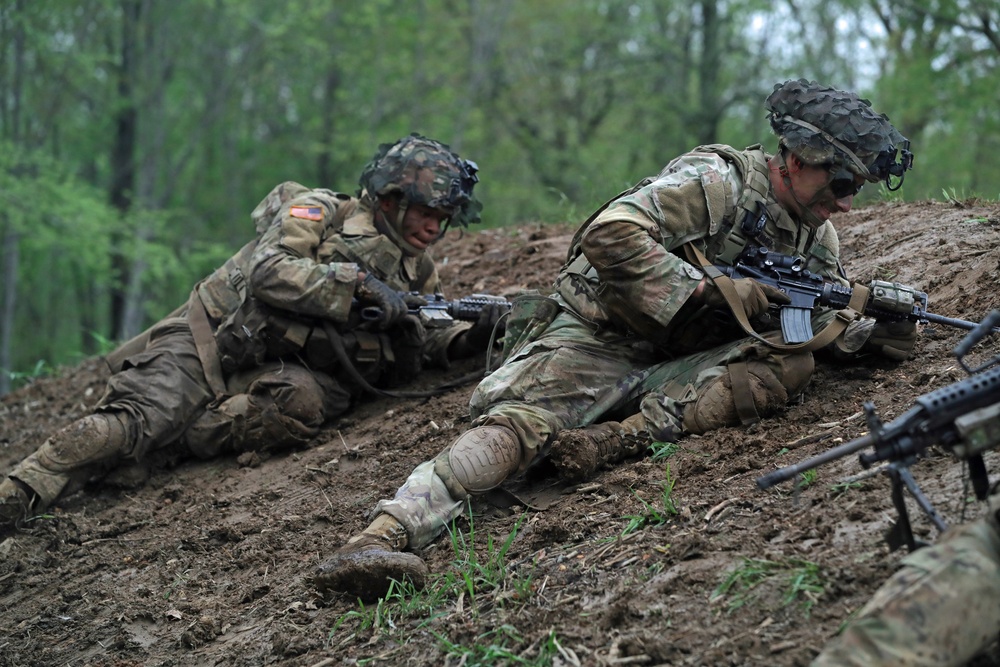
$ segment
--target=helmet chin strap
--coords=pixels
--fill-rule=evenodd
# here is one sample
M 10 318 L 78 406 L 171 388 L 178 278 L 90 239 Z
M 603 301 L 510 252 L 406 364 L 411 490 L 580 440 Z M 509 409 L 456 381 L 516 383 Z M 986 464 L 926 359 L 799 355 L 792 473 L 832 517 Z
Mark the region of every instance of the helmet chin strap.
M 399 199 L 397 212 L 395 221 L 390 221 L 385 213 L 376 201 L 375 210 L 375 226 L 378 231 L 388 237 L 408 256 L 413 257 L 421 255 L 424 251 L 405 241 L 402 234 L 403 222 L 409 204 L 405 199 Z

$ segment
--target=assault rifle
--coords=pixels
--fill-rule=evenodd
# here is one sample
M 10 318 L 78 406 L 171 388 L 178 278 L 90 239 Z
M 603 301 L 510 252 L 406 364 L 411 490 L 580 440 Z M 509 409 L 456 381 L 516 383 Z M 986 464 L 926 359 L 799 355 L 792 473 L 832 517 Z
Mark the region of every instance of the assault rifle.
M 426 328 L 441 328 L 451 326 L 454 320 L 476 321 L 484 308 L 496 305 L 500 310 L 500 316 L 510 311 L 511 304 L 504 297 L 486 294 L 475 294 L 455 300 L 446 300 L 442 294 L 422 295 L 416 292 L 401 292 L 400 295 L 410 303 L 419 304 L 410 306 L 409 312 L 419 317 Z M 361 319 L 367 321 L 379 320 L 381 314 L 380 309 L 375 306 L 361 308 Z
M 916 548 L 902 492 L 904 486 L 940 531 L 948 528 L 916 484 L 908 468 L 926 453 L 930 446 L 939 445 L 968 463 L 970 479 L 977 498 L 984 501 L 990 490 L 982 454 L 1000 445 L 1000 354 L 976 368 L 969 368 L 963 358 L 982 338 L 994 332 L 1000 321 L 1000 311 L 994 309 L 952 352 L 971 375 L 959 381 L 918 397 L 913 407 L 890 423 L 883 424 L 871 402 L 865 402 L 864 409 L 869 433 L 802 462 L 779 469 L 757 478 L 758 488 L 765 489 L 794 478 L 806 471 L 863 450 L 859 457 L 860 464 L 866 469 L 879 462 L 889 462 L 886 471 L 892 480 L 892 500 L 900 517 L 887 538 L 893 550 L 904 544 L 911 550 Z
M 813 336 L 811 321 L 812 308 L 820 306 L 842 309 L 849 306 L 854 289 L 827 281 L 821 276 L 807 270 L 800 258 L 775 252 L 770 249 L 768 238 L 763 234 L 768 215 L 763 207 L 758 207 L 757 216 L 748 213 L 741 225 L 741 229 L 748 241 L 732 266 L 716 265 L 717 270 L 733 279 L 750 278 L 779 289 L 791 299 L 790 304 L 780 304 L 780 320 L 785 344 L 797 344 L 810 340 Z M 881 321 L 898 321 L 907 320 L 924 323 L 931 322 L 968 330 L 975 328 L 977 323 L 934 314 L 927 311 L 928 294 L 898 283 L 875 280 L 869 285 L 870 295 L 862 313 Z
M 853 288 L 826 281 L 822 276 L 805 269 L 800 258 L 771 251 L 765 244 L 749 243 L 731 266 L 716 265 L 721 272 L 733 279 L 750 278 L 779 289 L 791 299 L 790 304 L 780 304 L 780 319 L 784 341 L 789 344 L 801 343 L 812 339 L 811 313 L 815 305 L 841 309 L 847 307 L 853 295 Z M 870 295 L 862 313 L 881 321 L 898 321 L 907 320 L 924 323 L 931 322 L 972 331 L 977 323 L 927 312 L 928 294 L 898 283 L 873 279 L 869 286 Z

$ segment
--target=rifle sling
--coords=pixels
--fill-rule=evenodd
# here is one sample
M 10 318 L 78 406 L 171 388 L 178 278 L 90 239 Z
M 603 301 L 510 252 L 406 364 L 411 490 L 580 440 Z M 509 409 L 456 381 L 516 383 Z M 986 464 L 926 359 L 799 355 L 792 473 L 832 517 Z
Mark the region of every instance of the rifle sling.
M 348 355 L 344 346 L 343 338 L 330 321 L 322 319 L 322 327 L 330 343 L 335 356 L 341 367 L 353 381 L 359 385 L 363 391 L 382 397 L 399 398 L 431 398 L 442 394 L 454 388 L 482 379 L 482 373 L 472 373 L 427 391 L 391 391 L 377 388 L 371 385 L 359 372 Z
M 188 321 L 207 383 L 215 395 L 217 401 L 222 399 L 226 394 L 226 385 L 222 370 L 219 349 L 204 306 L 196 287 L 192 292 L 189 300 Z
M 750 380 L 750 376 L 747 363 L 742 361 L 728 363 L 728 369 L 730 376 L 732 393 L 738 417 L 743 425 L 747 426 L 761 420 L 755 407 Z
M 868 300 L 869 290 L 866 286 L 855 284 L 852 289 L 852 296 L 847 307 L 837 312 L 836 317 L 809 340 L 798 344 L 779 343 L 768 339 L 756 332 L 750 323 L 742 302 L 737 293 L 733 280 L 717 269 L 691 241 L 683 245 L 687 261 L 700 267 L 722 293 L 734 317 L 746 334 L 773 349 L 789 352 L 811 352 L 822 348 L 838 338 L 850 323 L 861 317 Z

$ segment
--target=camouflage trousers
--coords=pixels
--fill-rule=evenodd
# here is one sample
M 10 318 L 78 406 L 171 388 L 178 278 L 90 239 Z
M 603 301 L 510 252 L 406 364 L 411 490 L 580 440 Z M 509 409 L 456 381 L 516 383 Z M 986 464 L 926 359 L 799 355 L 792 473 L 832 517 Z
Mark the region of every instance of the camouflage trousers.
M 102 443 L 87 443 L 88 451 L 75 459 L 72 451 L 58 452 L 59 474 L 74 484 L 116 470 L 124 481 L 141 481 L 141 477 L 125 474 L 123 469 L 159 450 L 169 457 L 193 455 L 204 458 L 226 451 L 274 449 L 312 438 L 324 420 L 348 408 L 350 395 L 328 376 L 296 364 L 273 362 L 227 377 L 228 398 L 218 403 L 206 379 L 186 317 L 170 317 L 153 326 L 145 349 L 126 358 L 121 370 L 113 374 L 95 410 L 99 413 L 116 413 L 125 429 L 124 442 L 109 440 L 102 452 Z M 37 491 L 58 487 L 44 481 L 50 472 L 23 463 L 10 474 Z M 43 498 L 47 505 L 57 498 Z
M 997 505 L 995 501 L 988 516 L 949 531 L 937 544 L 917 550 L 902 560 L 903 565 L 874 595 L 842 633 L 828 644 L 811 667 L 859 667 L 872 665 L 906 667 L 938 667 L 963 665 L 997 639 L 1000 628 L 1000 534 L 995 512 Z
M 715 348 L 664 362 L 663 355 L 643 339 L 612 332 L 593 333 L 593 329 L 568 312 L 561 312 L 539 338 L 523 347 L 477 386 L 471 398 L 472 427 L 500 424 L 513 430 L 521 445 L 521 472 L 545 454 L 553 436 L 563 429 L 579 428 L 593 422 L 641 411 L 653 438 L 673 440 L 682 432 L 681 422 L 684 406 L 697 398 L 699 389 L 726 372 L 732 362 L 755 360 L 768 366 L 780 381 L 796 376 L 787 393 L 794 395 L 801 391 L 813 368 L 811 353 L 781 353 L 751 338 L 743 338 Z M 411 547 L 428 543 L 462 511 L 462 504 L 449 496 L 431 461 L 416 468 L 392 500 L 381 500 L 375 511 L 391 514 L 406 527 Z M 787 372 L 792 356 L 797 371 Z

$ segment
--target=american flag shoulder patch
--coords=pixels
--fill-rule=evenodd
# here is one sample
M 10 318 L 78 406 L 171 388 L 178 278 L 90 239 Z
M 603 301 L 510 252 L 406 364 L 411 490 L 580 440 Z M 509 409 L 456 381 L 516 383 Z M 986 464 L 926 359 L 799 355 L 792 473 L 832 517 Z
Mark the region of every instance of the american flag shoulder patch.
M 293 217 L 315 221 L 321 221 L 323 218 L 323 209 L 319 207 L 294 206 L 290 208 L 290 215 Z

